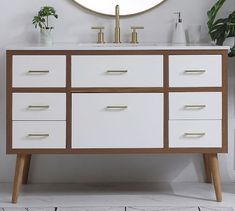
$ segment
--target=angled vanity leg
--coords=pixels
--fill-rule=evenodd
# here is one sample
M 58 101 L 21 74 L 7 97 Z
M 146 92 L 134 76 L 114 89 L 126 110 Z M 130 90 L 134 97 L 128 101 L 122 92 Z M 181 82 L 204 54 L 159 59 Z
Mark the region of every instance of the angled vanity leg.
M 207 154 L 203 154 L 203 158 L 205 170 L 206 180 L 207 183 L 212 183 L 211 168 L 210 170 L 209 155 Z
M 24 167 L 26 160 L 27 155 L 19 154 L 17 154 L 16 166 L 15 171 L 14 183 L 13 188 L 12 199 L 12 203 L 17 203 L 17 201 L 21 186 L 24 172 Z
M 218 157 L 217 154 L 210 154 L 210 167 L 213 181 L 214 185 L 214 186 L 216 197 L 217 202 L 221 202 L 222 200 L 222 194 L 221 181 L 219 169 Z
M 23 174 L 22 184 L 27 184 L 28 183 L 28 179 L 30 166 L 31 158 L 31 154 L 27 155 L 26 156 L 24 167 Z

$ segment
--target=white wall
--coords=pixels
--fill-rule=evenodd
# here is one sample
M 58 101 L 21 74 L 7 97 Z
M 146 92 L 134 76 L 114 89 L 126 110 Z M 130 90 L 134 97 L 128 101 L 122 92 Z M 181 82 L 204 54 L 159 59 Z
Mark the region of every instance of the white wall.
M 114 181 L 121 182 L 134 181 L 132 182 L 157 181 L 203 181 L 203 169 L 202 160 L 200 155 L 74 155 L 70 156 L 66 155 L 54 155 L 40 156 L 36 155 L 33 158 L 30 178 L 34 182 L 110 182 Z M 58 42 L 94 42 L 96 33 L 90 30 L 90 26 L 101 25 L 105 25 L 106 29 L 106 41 L 112 41 L 113 33 L 113 18 L 100 16 L 95 15 L 82 9 L 71 0 L 0 0 L 0 46 L 1 50 L 0 59 L 0 182 L 7 182 L 12 181 L 15 161 L 15 156 L 5 155 L 5 55 L 4 48 L 11 43 L 17 43 L 36 42 L 38 38 L 38 33 L 31 24 L 32 17 L 42 5 L 51 5 L 55 7 L 59 14 L 59 19 L 56 23 L 56 29 L 55 40 Z M 173 12 L 178 11 L 182 11 L 185 27 L 189 24 L 203 24 L 203 39 L 208 40 L 206 25 L 207 18 L 205 13 L 216 0 L 167 0 L 164 4 L 147 13 L 134 17 L 122 19 L 122 24 L 123 40 L 128 42 L 130 35 L 130 31 L 129 27 L 133 25 L 142 25 L 146 27 L 141 33 L 140 40 L 147 42 L 170 42 L 172 24 L 174 19 Z M 229 78 L 229 155 L 220 155 L 222 177 L 224 181 L 235 181 L 235 150 L 234 139 L 235 117 L 234 95 L 235 87 L 235 72 L 234 74 L 235 60 L 230 59 Z M 235 0 L 227 0 L 227 1 L 220 15 L 225 15 L 235 9 Z

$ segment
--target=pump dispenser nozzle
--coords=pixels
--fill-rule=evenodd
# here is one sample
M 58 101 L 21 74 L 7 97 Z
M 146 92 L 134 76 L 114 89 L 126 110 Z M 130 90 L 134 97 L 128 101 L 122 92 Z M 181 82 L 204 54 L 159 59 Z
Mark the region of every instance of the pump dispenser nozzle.
M 181 23 L 182 22 L 181 13 L 182 12 L 177 12 L 173 13 L 178 15 L 178 23 Z

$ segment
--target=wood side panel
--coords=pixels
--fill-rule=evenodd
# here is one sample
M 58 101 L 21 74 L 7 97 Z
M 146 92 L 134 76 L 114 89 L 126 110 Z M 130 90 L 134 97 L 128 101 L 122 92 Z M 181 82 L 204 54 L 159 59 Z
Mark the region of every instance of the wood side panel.
M 8 153 L 11 151 L 12 147 L 12 55 L 13 57 L 12 52 L 8 51 L 7 52 L 6 72 L 6 81 L 7 79 L 6 86 L 6 98 L 7 96 L 6 103 L 6 141 L 7 139 L 6 148 L 6 152 Z
M 222 86 L 222 90 L 223 95 L 222 104 L 222 136 L 222 147 L 226 153 L 227 151 L 228 153 L 228 59 L 227 52 L 223 52 L 222 68 L 223 72 L 222 73 L 222 81 L 223 79 Z

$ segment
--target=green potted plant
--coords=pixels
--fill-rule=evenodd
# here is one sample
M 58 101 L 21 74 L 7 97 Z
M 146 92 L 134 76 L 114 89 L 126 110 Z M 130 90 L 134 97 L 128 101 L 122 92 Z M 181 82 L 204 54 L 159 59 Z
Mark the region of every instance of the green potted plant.
M 208 23 L 207 23 L 209 30 L 209 34 L 212 40 L 218 45 L 223 45 L 225 41 L 229 39 L 232 40 L 232 44 L 231 49 L 229 55 L 231 57 L 235 56 L 235 11 L 234 11 L 225 18 L 216 19 L 217 14 L 224 4 L 226 0 L 218 0 L 207 13 L 208 17 Z
M 54 27 L 49 24 L 50 18 L 51 17 L 58 18 L 58 16 L 55 9 L 53 7 L 49 6 L 46 6 L 42 7 L 36 16 L 34 16 L 32 23 L 35 27 L 36 28 L 40 27 L 40 41 L 42 44 L 46 44 L 48 45 L 52 44 L 52 32 L 54 28 Z

